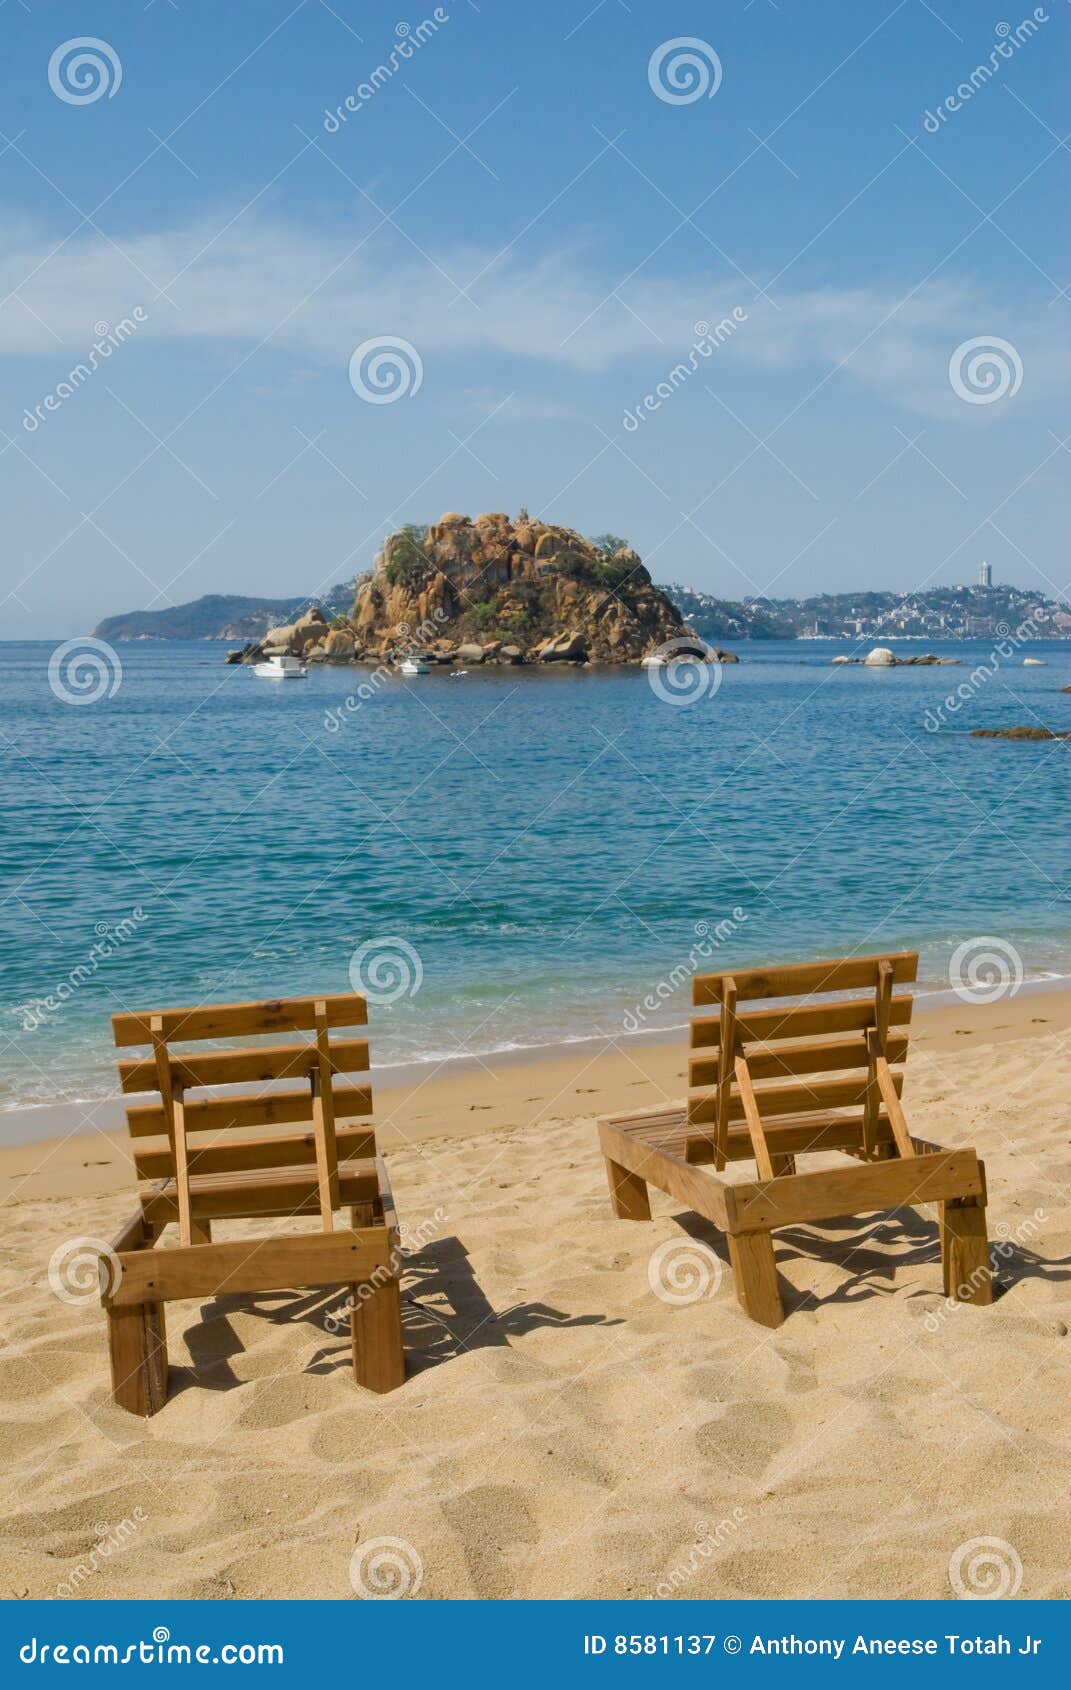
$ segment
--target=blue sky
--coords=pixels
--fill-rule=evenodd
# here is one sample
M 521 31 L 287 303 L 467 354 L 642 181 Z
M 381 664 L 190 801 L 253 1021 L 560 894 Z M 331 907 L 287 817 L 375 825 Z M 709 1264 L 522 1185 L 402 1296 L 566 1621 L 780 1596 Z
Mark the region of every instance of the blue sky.
M 986 558 L 998 579 L 1066 591 L 1068 344 L 1066 0 L 1001 13 L 961 0 L 826 4 L 528 4 L 459 0 L 436 10 L 291 0 L 71 4 L 10 0 L 0 10 L 0 350 L 4 378 L 0 473 L 5 518 L 0 635 L 11 639 L 85 632 L 104 614 L 217 592 L 308 593 L 367 567 L 387 531 L 447 511 L 528 510 L 580 530 L 628 535 L 654 573 L 731 597 L 972 580 Z M 408 394 L 370 404 L 349 380 L 354 348 L 378 338 L 406 341 Z M 108 45 L 111 93 L 76 104 L 54 52 L 87 35 Z M 671 71 L 678 38 L 691 38 L 710 93 L 670 102 L 651 56 Z M 949 379 L 956 348 L 998 337 L 993 391 Z M 59 387 L 99 334 L 127 318 L 133 331 L 65 396 Z M 707 357 L 694 354 L 698 323 L 716 324 L 736 309 L 734 327 Z M 693 364 L 655 410 L 642 407 L 690 353 Z M 365 83 L 363 103 L 342 122 L 324 119 Z M 955 92 L 980 63 L 992 68 L 962 101 Z

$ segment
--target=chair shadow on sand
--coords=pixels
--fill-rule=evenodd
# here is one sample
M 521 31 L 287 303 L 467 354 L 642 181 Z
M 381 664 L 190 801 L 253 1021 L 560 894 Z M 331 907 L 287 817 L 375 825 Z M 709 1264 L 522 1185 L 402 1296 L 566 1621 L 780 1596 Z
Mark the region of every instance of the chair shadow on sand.
M 477 1349 L 508 1347 L 510 1340 L 543 1327 L 572 1328 L 621 1324 L 601 1313 L 571 1315 L 541 1302 L 522 1302 L 496 1312 L 480 1286 L 463 1243 L 452 1236 L 429 1244 L 406 1258 L 402 1282 L 402 1318 L 409 1378 Z M 192 1386 L 210 1390 L 228 1390 L 241 1383 L 230 1360 L 245 1350 L 230 1317 L 253 1314 L 279 1325 L 308 1324 L 323 1332 L 325 1341 L 302 1372 L 320 1375 L 351 1368 L 347 1287 L 330 1287 L 299 1293 L 292 1291 L 217 1296 L 204 1304 L 199 1315 L 183 1333 L 191 1358 L 191 1366 L 171 1365 L 169 1398 Z
M 841 1269 L 851 1277 L 825 1294 L 797 1290 L 781 1278 L 786 1314 L 830 1305 L 854 1303 L 894 1293 L 894 1275 L 909 1267 L 933 1269 L 933 1285 L 915 1288 L 913 1298 L 941 1292 L 941 1250 L 937 1224 L 910 1207 L 873 1216 L 862 1232 L 858 1216 L 838 1217 L 821 1222 L 821 1230 L 792 1224 L 774 1231 L 777 1264 L 782 1270 L 786 1261 L 801 1258 Z M 1038 1279 L 1054 1283 L 1071 1282 L 1071 1256 L 1049 1259 L 1010 1239 L 997 1238 L 989 1241 L 995 1302 L 1022 1280 Z M 725 1236 L 695 1213 L 681 1212 L 673 1218 L 685 1233 L 711 1248 L 728 1269 L 731 1265 Z

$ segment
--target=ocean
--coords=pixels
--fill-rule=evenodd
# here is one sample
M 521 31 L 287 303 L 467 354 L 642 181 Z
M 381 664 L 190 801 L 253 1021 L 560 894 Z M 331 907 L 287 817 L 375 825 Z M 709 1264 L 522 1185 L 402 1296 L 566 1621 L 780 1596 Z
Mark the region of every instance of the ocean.
M 670 699 L 664 672 L 502 669 L 382 678 L 363 668 L 314 668 L 305 682 L 268 683 L 225 663 L 218 643 L 131 643 L 89 688 L 93 702 L 71 703 L 78 676 L 50 641 L 0 644 L 0 856 L 0 1108 L 99 1098 L 116 1090 L 108 1017 L 112 1010 L 368 988 L 374 1061 L 386 1067 L 680 1027 L 687 1020 L 692 971 L 888 948 L 919 948 L 923 986 L 936 992 L 997 967 L 1036 981 L 1071 974 L 1070 744 L 973 741 L 967 729 L 1024 722 L 1071 729 L 1071 643 L 1035 642 L 993 669 L 990 642 L 895 646 L 903 654 L 936 648 L 961 666 L 883 671 L 830 665 L 841 644 L 819 641 L 744 644 L 739 665 L 696 674 Z

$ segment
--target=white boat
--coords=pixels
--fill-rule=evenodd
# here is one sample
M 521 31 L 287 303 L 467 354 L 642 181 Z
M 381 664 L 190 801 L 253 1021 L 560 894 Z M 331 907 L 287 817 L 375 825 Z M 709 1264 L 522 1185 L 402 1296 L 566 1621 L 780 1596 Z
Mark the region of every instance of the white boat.
M 450 679 L 462 678 L 468 675 L 468 669 L 462 669 L 460 670 L 455 670 L 450 672 Z
M 430 667 L 428 663 L 421 659 L 408 656 L 400 663 L 400 673 L 409 676 L 426 674 L 430 673 Z
M 1023 666 L 1045 666 L 1044 660 L 1028 656 L 1023 659 Z
M 257 677 L 277 680 L 307 678 L 307 668 L 298 657 L 287 655 L 270 657 L 254 666 L 253 672 Z

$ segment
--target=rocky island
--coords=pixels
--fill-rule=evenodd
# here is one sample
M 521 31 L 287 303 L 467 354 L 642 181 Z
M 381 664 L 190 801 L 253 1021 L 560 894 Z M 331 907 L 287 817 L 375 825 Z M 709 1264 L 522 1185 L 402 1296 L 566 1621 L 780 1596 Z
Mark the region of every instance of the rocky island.
M 352 613 L 329 621 L 317 605 L 291 623 L 268 629 L 261 642 L 227 654 L 229 662 L 254 662 L 266 655 L 294 655 L 308 662 L 392 661 L 416 653 L 431 664 L 637 663 L 671 641 L 677 654 L 736 663 L 736 656 L 710 648 L 690 630 L 666 594 L 654 584 L 637 553 L 613 535 L 588 540 L 573 530 L 534 519 L 522 510 L 515 521 L 500 512 L 470 517 L 450 512 L 428 527 L 409 525 L 388 536 L 371 573 L 358 579 Z

